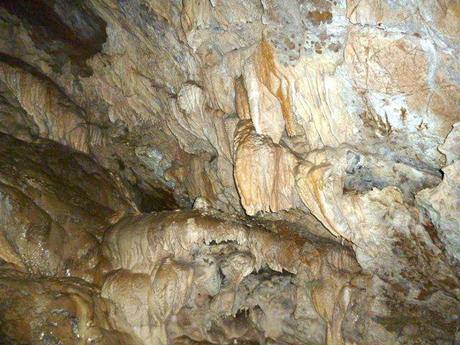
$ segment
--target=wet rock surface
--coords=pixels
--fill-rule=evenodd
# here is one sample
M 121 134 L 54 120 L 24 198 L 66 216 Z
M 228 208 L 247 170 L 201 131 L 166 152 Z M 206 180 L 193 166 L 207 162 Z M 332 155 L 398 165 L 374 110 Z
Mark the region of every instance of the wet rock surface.
M 0 343 L 11 344 L 387 344 L 451 344 L 460 341 L 460 8 L 457 1 L 307 0 L 165 0 L 11 1 L 0 1 Z

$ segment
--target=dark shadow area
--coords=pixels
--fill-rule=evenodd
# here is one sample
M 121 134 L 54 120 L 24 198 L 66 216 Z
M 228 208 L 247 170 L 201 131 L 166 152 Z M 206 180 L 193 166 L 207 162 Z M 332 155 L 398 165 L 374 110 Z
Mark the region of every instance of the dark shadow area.
M 56 72 L 59 72 L 63 65 L 70 59 L 74 73 L 83 76 L 90 76 L 92 72 L 91 68 L 84 63 L 87 59 L 101 51 L 103 43 L 107 40 L 106 29 L 106 23 L 92 12 L 85 2 L 79 0 L 73 1 L 57 2 L 53 0 L 0 0 L 0 6 L 21 20 L 28 31 L 36 46 L 54 57 Z

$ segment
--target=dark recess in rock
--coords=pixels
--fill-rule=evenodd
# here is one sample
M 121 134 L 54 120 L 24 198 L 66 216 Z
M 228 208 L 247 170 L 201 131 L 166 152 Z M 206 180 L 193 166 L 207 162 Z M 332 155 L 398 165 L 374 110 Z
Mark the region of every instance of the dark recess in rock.
M 7 0 L 1 0 L 0 6 L 23 21 L 27 28 L 36 46 L 51 55 L 55 55 L 57 73 L 69 58 L 72 63 L 73 73 L 86 77 L 92 75 L 92 69 L 84 62 L 102 50 L 102 46 L 106 39 L 106 23 L 100 18 L 94 14 L 84 1 L 74 1 L 56 2 L 52 0 L 27 0 L 23 1 Z

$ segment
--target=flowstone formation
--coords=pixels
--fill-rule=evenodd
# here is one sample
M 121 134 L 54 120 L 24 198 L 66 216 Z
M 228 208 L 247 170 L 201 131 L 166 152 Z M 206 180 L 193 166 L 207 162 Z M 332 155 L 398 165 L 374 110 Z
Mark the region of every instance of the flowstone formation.
M 0 5 L 0 344 L 100 344 L 153 345 L 186 344 L 304 344 L 351 345 L 370 344 L 456 344 L 460 339 L 460 6 L 457 0 L 421 1 L 383 0 L 46 0 L 24 1 L 3 0 Z

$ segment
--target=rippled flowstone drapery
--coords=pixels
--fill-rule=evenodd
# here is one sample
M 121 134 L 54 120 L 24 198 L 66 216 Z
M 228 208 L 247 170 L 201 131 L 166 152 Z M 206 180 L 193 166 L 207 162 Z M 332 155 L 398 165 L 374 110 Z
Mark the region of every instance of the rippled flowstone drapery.
M 452 344 L 459 330 L 460 177 L 460 6 L 456 0 L 427 1 L 353 0 L 166 0 L 10 1 L 0 1 L 0 133 L 0 257 L 5 263 L 5 284 L 11 292 L 23 285 L 26 296 L 32 282 L 45 291 L 40 298 L 47 302 L 52 291 L 78 291 L 86 303 L 66 304 L 69 316 L 73 307 L 85 305 L 98 335 L 84 337 L 76 332 L 61 340 L 148 343 L 202 341 L 220 344 L 238 339 L 251 343 L 406 344 Z M 15 339 L 14 326 L 0 329 L 13 342 L 49 341 L 42 313 L 31 314 L 44 330 L 43 340 Z M 190 209 L 193 204 L 201 211 L 139 215 L 157 210 Z M 37 309 L 34 299 L 21 300 L 20 293 L 7 314 L 23 303 Z M 290 255 L 277 256 L 286 241 L 293 241 Z M 7 316 L 0 325 L 7 325 L 17 316 Z M 293 255 L 299 259 L 294 263 L 283 262 Z M 178 291 L 172 296 L 162 294 L 164 290 Z M 106 330 L 116 330 L 109 339 Z

